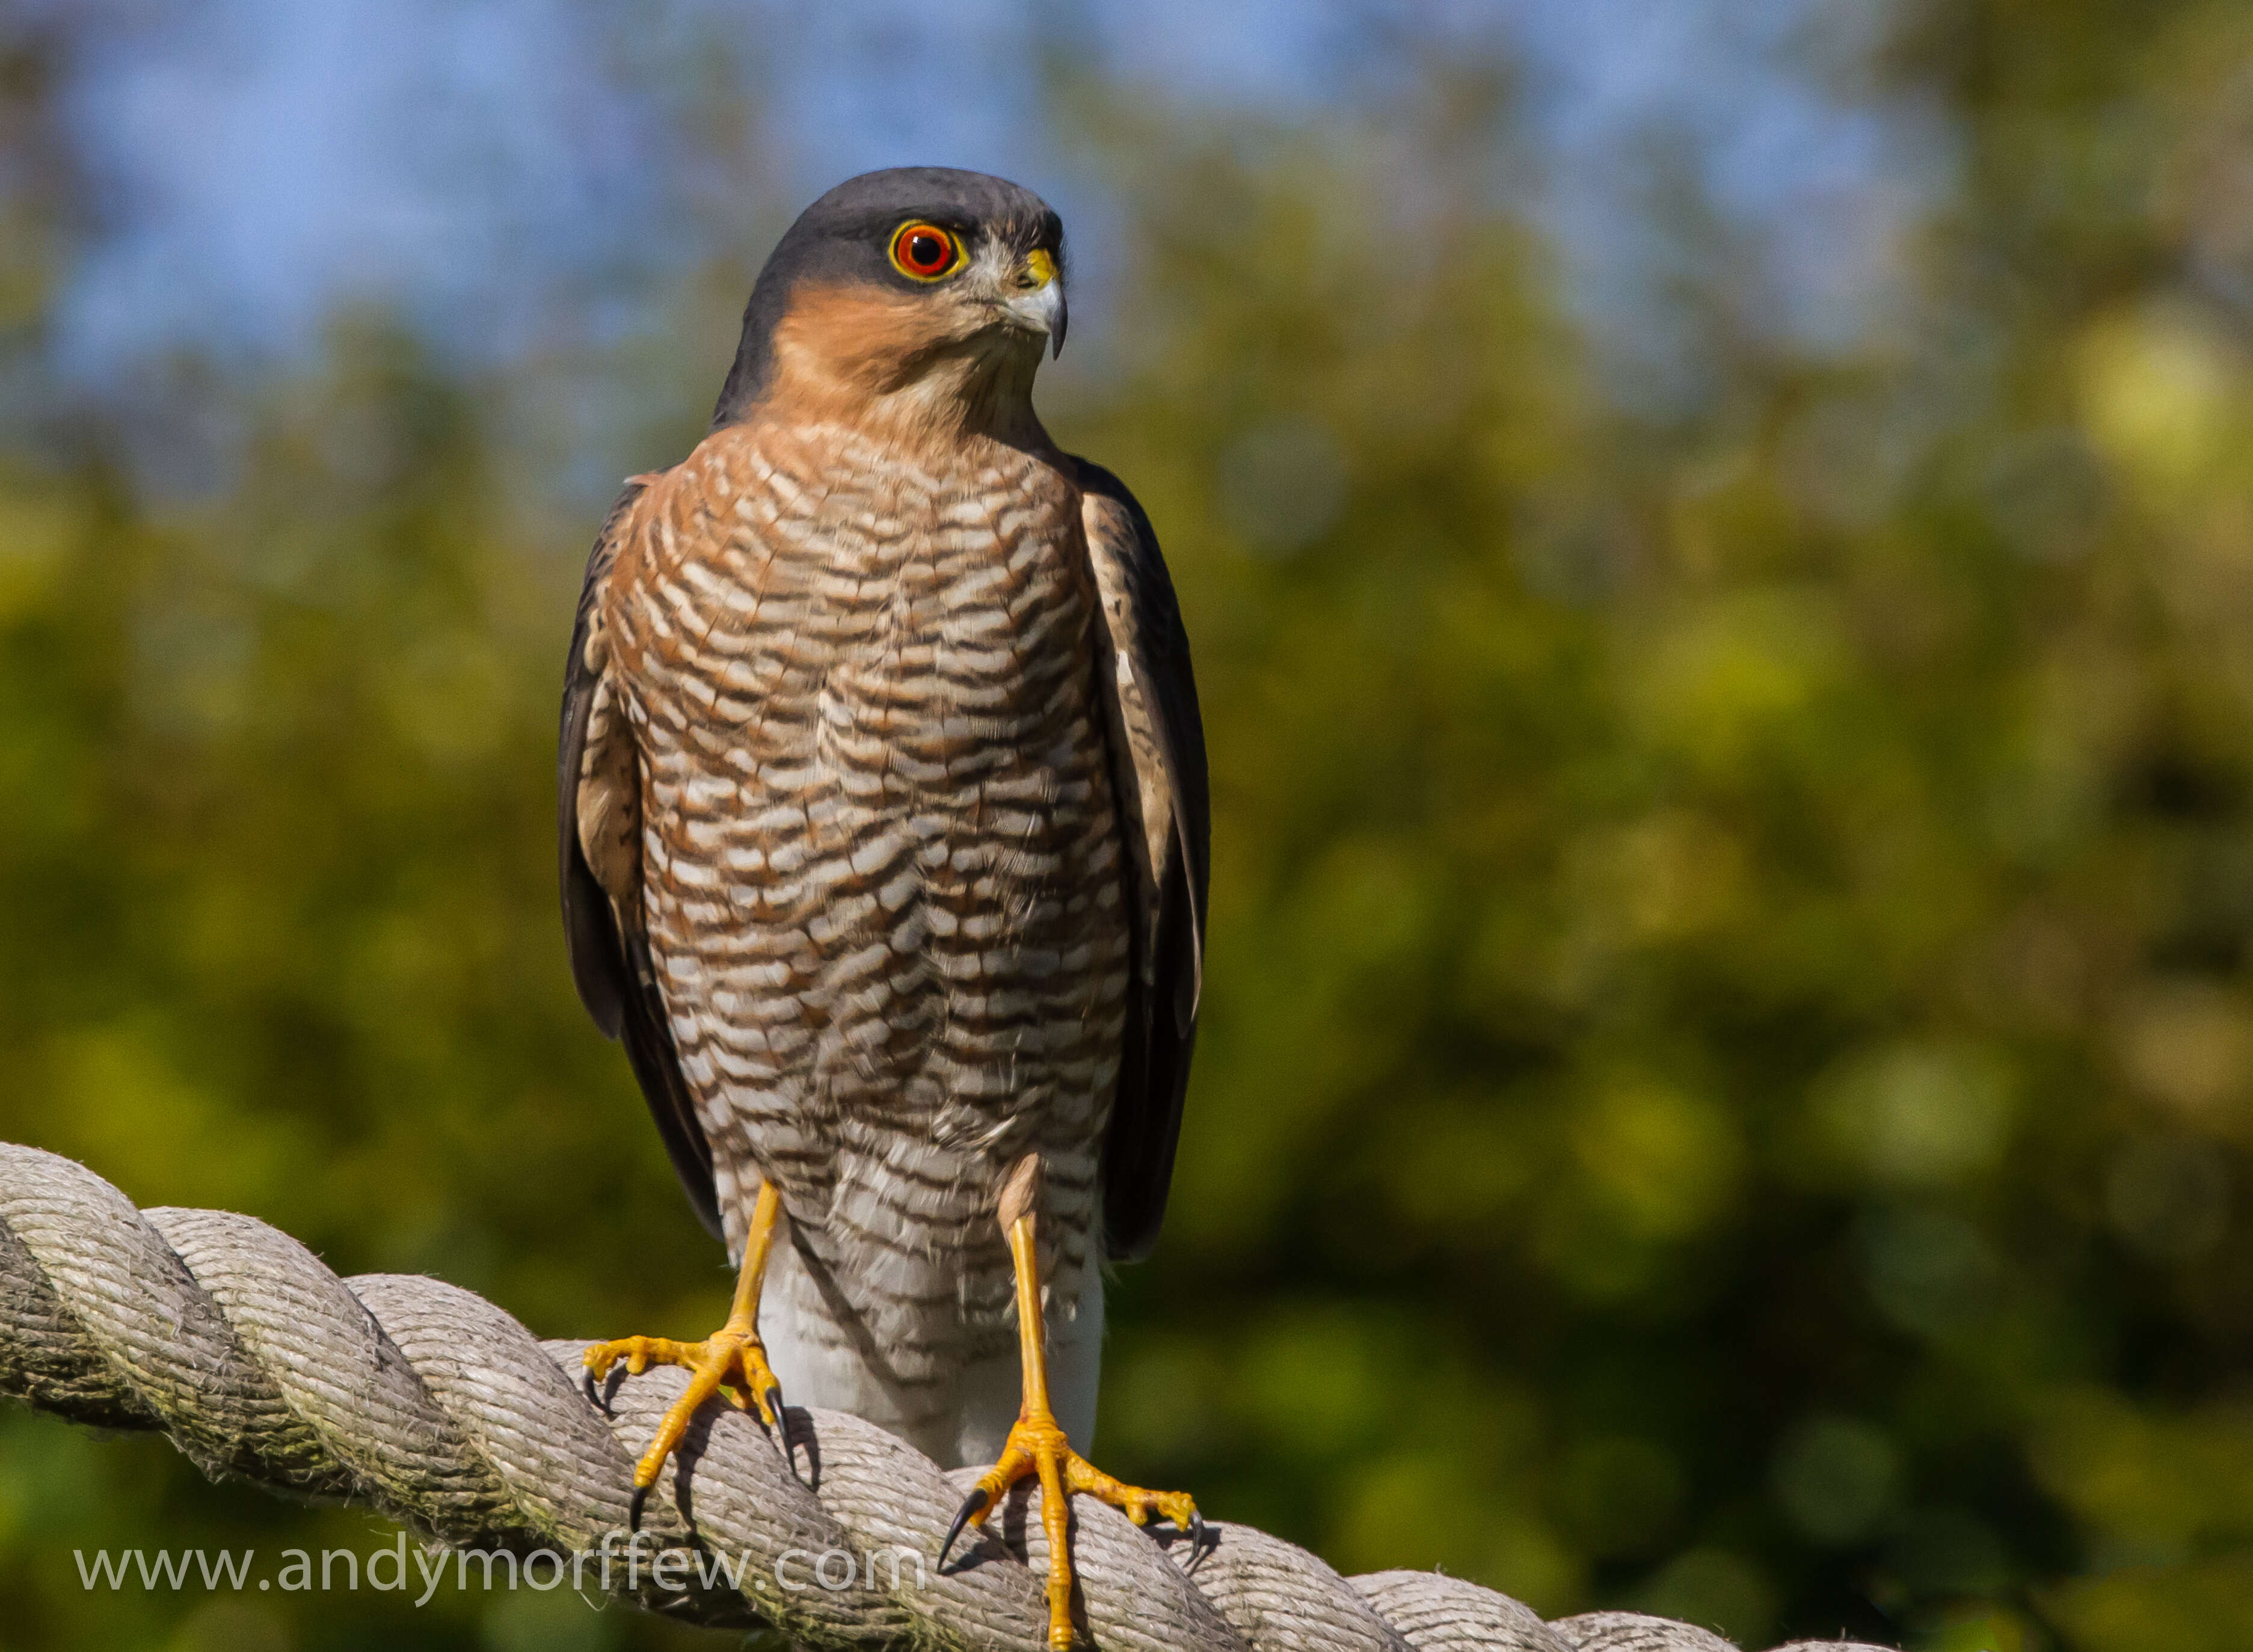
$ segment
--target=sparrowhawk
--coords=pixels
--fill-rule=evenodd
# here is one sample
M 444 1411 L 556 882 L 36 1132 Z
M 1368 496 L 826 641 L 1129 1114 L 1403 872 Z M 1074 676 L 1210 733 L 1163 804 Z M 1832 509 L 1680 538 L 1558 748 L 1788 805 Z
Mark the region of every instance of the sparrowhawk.
M 920 167 L 866 174 L 822 196 L 785 233 L 757 280 L 709 435 L 681 463 L 629 481 L 595 545 L 568 658 L 560 774 L 564 918 L 577 988 L 601 1029 L 621 1039 L 692 1203 L 740 1267 L 728 1323 L 700 1343 L 630 1337 L 588 1350 L 589 1382 L 668 1362 L 694 1375 L 637 1469 L 645 1492 L 696 1409 L 725 1385 L 778 1430 L 782 1395 L 868 1417 L 946 1464 L 994 1462 L 955 1521 L 981 1522 L 1013 1481 L 1037 1474 L 1050 1537 L 1051 1643 L 1071 1642 L 1066 1489 L 1192 1525 L 1190 1498 L 1123 1486 L 1079 1458 L 1093 1428 L 1103 1315 L 1102 1262 L 1147 1253 L 1165 1208 L 1200 997 L 1208 843 L 1206 759 L 1183 628 L 1149 520 L 1114 476 L 1056 447 L 1029 401 L 1043 346 L 1061 348 L 1066 321 L 1061 220 L 1030 192 L 982 174 Z

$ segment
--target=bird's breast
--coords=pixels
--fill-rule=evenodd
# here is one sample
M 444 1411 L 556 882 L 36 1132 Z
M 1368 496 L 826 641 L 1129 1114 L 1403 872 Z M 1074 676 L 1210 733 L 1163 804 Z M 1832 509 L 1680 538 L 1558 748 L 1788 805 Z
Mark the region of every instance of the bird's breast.
M 617 595 L 618 652 L 644 751 L 645 860 L 653 940 L 675 982 L 667 995 L 699 1020 L 683 1050 L 700 1039 L 733 1040 L 745 1052 L 735 1072 L 757 1083 L 784 1077 L 795 1112 L 906 1107 L 943 1149 L 1065 1115 L 1091 1139 L 1107 1107 L 1125 988 L 1124 857 L 1095 680 L 1095 594 L 1071 484 L 1039 459 L 996 445 L 934 464 L 832 432 L 708 442 L 665 498 Z
M 995 760 L 1000 750 L 1086 713 L 1094 590 L 1081 547 L 1076 494 L 1050 467 L 1003 447 L 934 469 L 845 436 L 823 443 L 799 437 L 708 443 L 689 464 L 698 470 L 658 503 L 657 530 L 620 595 L 638 696 L 654 721 L 724 736 L 734 752 L 785 764 L 850 759 L 857 737 L 880 739 L 910 785 Z M 777 777 L 786 790 L 806 777 L 786 769 Z

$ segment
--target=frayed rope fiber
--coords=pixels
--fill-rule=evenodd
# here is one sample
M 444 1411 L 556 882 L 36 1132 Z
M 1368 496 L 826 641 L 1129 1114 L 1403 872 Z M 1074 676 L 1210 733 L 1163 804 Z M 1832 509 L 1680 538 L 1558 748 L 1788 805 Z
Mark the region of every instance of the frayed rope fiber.
M 524 1554 L 592 1551 L 626 1529 L 634 1457 L 687 1379 L 675 1369 L 611 1382 L 606 1411 L 589 1402 L 577 1379 L 582 1341 L 540 1341 L 506 1313 L 469 1292 L 428 1278 L 373 1274 L 342 1280 L 289 1236 L 247 1216 L 204 1209 L 138 1209 L 115 1188 L 75 1162 L 35 1148 L 0 1143 L 0 1392 L 85 1425 L 163 1431 L 209 1475 L 245 1479 L 302 1500 L 364 1504 L 436 1544 Z M 1035 1487 L 1014 1495 L 981 1539 L 947 1566 L 866 1567 L 842 1588 L 774 1588 L 785 1557 L 899 1551 L 933 1557 L 974 1471 L 947 1473 L 875 1425 L 841 1412 L 791 1411 L 805 1484 L 751 1417 L 720 1405 L 699 1418 L 644 1510 L 642 1552 L 685 1551 L 661 1587 L 653 1565 L 612 1571 L 613 1591 L 643 1607 L 716 1628 L 772 1629 L 804 1648 L 946 1648 L 1043 1652 L 1046 1552 Z M 1435 1573 L 1390 1572 L 1345 1579 L 1308 1552 L 1258 1530 L 1220 1522 L 1194 1563 L 1178 1536 L 1146 1534 L 1110 1507 L 1079 1498 L 1072 1508 L 1086 1638 L 1108 1652 L 1733 1652 L 1707 1630 L 1637 1614 L 1597 1613 L 1547 1622 L 1508 1596 Z M 692 1563 L 696 1554 L 730 1557 L 740 1587 Z M 1797 1642 L 1777 1652 L 1876 1652 L 1844 1642 Z

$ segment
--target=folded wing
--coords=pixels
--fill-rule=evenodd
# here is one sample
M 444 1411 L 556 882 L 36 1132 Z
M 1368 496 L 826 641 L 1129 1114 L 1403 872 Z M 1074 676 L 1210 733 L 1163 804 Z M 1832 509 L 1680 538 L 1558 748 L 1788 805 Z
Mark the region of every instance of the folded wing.
M 1206 756 L 1188 644 L 1168 573 L 1146 514 L 1114 475 L 1076 459 L 1088 547 L 1103 606 L 1103 687 L 1111 731 L 1116 792 L 1138 876 L 1133 917 L 1134 955 L 1124 1059 L 1102 1157 L 1106 1253 L 1114 1260 L 1139 1259 L 1154 1247 L 1162 1219 L 1177 1146 L 1201 993 L 1210 832 Z
M 722 1236 L 711 1154 L 673 1046 L 648 948 L 641 884 L 640 762 L 631 728 L 607 670 L 609 651 L 602 618 L 601 596 L 632 519 L 632 505 L 652 478 L 636 477 L 615 503 L 590 555 L 567 661 L 559 752 L 559 833 L 562 911 L 572 970 L 581 999 L 605 1035 L 621 1039 L 680 1181 L 701 1222 L 716 1237 Z

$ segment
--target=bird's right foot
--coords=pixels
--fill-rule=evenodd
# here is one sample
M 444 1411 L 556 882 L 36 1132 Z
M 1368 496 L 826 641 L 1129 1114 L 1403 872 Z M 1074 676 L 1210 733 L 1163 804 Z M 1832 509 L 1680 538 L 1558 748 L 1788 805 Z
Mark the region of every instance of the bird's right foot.
M 590 1345 L 582 1357 L 590 1398 L 615 1365 L 623 1362 L 629 1375 L 638 1375 L 652 1365 L 679 1366 L 692 1372 L 688 1387 L 667 1411 L 635 1468 L 631 1523 L 637 1525 L 645 1495 L 702 1405 L 724 1389 L 730 1402 L 739 1409 L 755 1409 L 763 1424 L 789 1447 L 784 1421 L 782 1391 L 755 1329 L 731 1321 L 702 1342 L 684 1342 L 661 1337 L 633 1336 Z
M 701 1342 L 682 1342 L 660 1337 L 634 1336 L 593 1344 L 582 1355 L 589 1398 L 600 1404 L 596 1388 L 622 1360 L 629 1375 L 638 1375 L 652 1365 L 680 1366 L 692 1373 L 687 1390 L 667 1411 L 635 1470 L 629 1523 L 637 1527 L 645 1496 L 701 1406 L 724 1388 L 738 1410 L 753 1408 L 782 1446 L 794 1474 L 797 1471 L 795 1454 L 784 1419 L 782 1391 L 757 1329 L 763 1275 L 782 1216 L 778 1195 L 772 1182 L 763 1183 L 751 1214 L 733 1306 L 722 1328 Z

